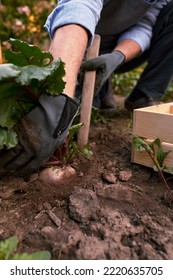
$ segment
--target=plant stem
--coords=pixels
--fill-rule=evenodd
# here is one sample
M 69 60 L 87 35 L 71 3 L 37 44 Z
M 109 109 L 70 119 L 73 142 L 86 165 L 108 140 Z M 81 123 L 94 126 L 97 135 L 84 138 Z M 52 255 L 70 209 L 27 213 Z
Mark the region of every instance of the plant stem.
M 155 159 L 153 155 L 152 155 L 150 150 L 148 149 L 147 145 L 143 144 L 142 146 L 143 146 L 149 155 L 152 160 L 156 166 L 158 170 L 159 174 L 163 181 L 165 185 L 171 201 L 173 201 L 173 196 L 171 192 L 170 188 L 166 180 L 160 167 L 158 163 Z
M 42 166 L 47 167 L 48 167 L 52 165 L 57 165 L 55 166 L 60 165 L 61 165 L 61 162 L 57 160 L 58 161 L 49 161 Z

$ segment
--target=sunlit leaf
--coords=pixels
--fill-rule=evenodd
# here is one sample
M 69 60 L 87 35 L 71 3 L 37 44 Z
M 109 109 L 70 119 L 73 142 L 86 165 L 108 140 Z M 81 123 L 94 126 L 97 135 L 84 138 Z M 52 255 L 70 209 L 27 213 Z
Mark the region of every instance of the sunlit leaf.
M 10 42 L 14 49 L 14 51 L 8 50 L 5 53 L 5 59 L 9 62 L 15 64 L 13 65 L 21 66 L 34 65 L 42 67 L 45 66 L 50 65 L 48 64 L 52 63 L 53 59 L 52 55 L 48 52 L 45 52 L 41 51 L 39 47 L 28 44 L 26 42 L 16 39 L 11 38 L 10 41 Z
M 10 256 L 16 249 L 18 244 L 18 240 L 17 240 L 16 236 L 13 236 L 5 240 L 0 242 L 0 259 L 7 260 L 8 260 Z
M 0 81 L 6 78 L 13 78 L 17 77 L 20 73 L 20 69 L 15 65 L 8 63 L 4 63 L 6 64 L 0 64 Z
M 133 143 L 135 150 L 140 151 L 145 151 L 146 149 L 145 150 L 146 143 L 145 139 L 137 136 L 133 136 Z
M 12 236 L 12 237 L 0 242 L 0 260 L 49 260 L 51 257 L 51 255 L 49 251 L 40 251 L 29 254 L 30 253 L 17 253 L 15 254 L 18 244 L 18 240 L 16 236 Z
M 163 163 L 165 159 L 167 156 L 171 151 L 164 152 L 164 151 L 159 149 L 156 153 L 157 160 L 160 166 L 163 166 Z
M 31 253 L 33 254 L 24 253 L 20 254 L 16 254 L 8 259 L 13 260 L 48 260 L 52 257 L 51 256 L 50 252 L 46 251 L 38 251 L 40 252 Z
M 173 174 L 173 167 L 171 166 L 164 166 L 164 170 L 170 173 L 171 174 Z
M 4 128 L 0 127 L 0 150 L 4 148 L 5 146 L 8 149 L 12 148 L 16 146 L 18 142 L 18 137 L 16 132 L 12 130 L 13 131 L 8 130 Z
M 80 128 L 84 125 L 81 123 L 71 126 L 68 132 L 68 133 L 69 138 L 71 138 L 76 134 L 78 133 L 79 129 Z
M 150 147 L 154 153 L 155 149 L 155 148 L 159 148 L 160 150 L 161 146 L 161 142 L 159 138 L 157 138 L 149 144 L 149 148 Z

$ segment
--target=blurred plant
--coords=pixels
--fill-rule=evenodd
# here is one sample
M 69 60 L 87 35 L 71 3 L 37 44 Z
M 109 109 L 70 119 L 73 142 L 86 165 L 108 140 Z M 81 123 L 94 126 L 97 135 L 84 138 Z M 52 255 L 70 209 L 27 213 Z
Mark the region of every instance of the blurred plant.
M 140 67 L 126 73 L 116 74 L 112 75 L 112 79 L 111 79 L 113 86 L 113 88 L 115 92 L 117 95 L 126 96 L 130 93 L 136 84 L 143 70 L 143 67 Z
M 171 81 L 167 90 L 163 98 L 162 99 L 163 103 L 164 101 L 168 102 L 173 100 L 173 78 L 172 81 Z
M 117 74 L 113 74 L 111 79 L 113 87 L 114 90 L 116 95 L 124 96 L 128 96 L 131 92 L 135 86 L 141 75 L 145 66 L 145 64 L 144 64 L 139 67 L 135 69 L 125 73 Z M 169 85 L 167 90 L 161 101 L 165 102 L 170 100 L 173 99 L 173 78 Z
M 15 250 L 16 252 L 18 244 L 18 240 L 16 236 L 13 236 L 9 238 L 0 242 L 0 260 L 49 260 L 51 256 L 49 252 L 47 251 L 41 251 L 30 254 L 26 253 L 20 253 L 22 254 L 16 253 L 15 255 Z
M 0 15 L 1 13 L 0 22 L 1 27 L 0 32 L 0 37 L 3 50 L 5 46 L 5 49 L 9 48 L 8 40 L 11 38 L 18 38 L 21 40 L 26 41 L 31 44 L 37 45 L 42 45 L 42 49 L 47 38 L 48 40 L 48 33 L 44 28 L 44 24 L 48 15 L 53 9 L 56 6 L 57 2 L 56 0 L 49 1 L 39 0 L 38 1 L 34 0 L 30 1 L 31 0 L 24 0 L 26 1 L 18 0 L 14 1 L 10 0 L 0 0 Z
M 150 143 L 149 144 L 145 138 L 134 135 L 133 138 L 133 143 L 135 150 L 139 152 L 146 151 L 152 160 L 154 165 L 153 166 L 154 171 L 157 171 L 159 174 L 165 185 L 169 199 L 170 202 L 173 202 L 173 195 L 172 191 L 169 186 L 167 182 L 163 173 L 165 171 L 169 172 L 169 173 L 173 174 L 173 167 L 165 165 L 164 163 L 165 159 L 168 155 L 171 152 L 169 151 L 163 151 L 162 145 L 160 140 L 161 139 L 157 138 L 153 141 Z
M 99 109 L 93 106 L 92 105 L 91 118 L 91 124 L 94 124 L 100 122 L 104 124 L 106 124 L 108 121 L 108 117 L 106 115 L 102 115 L 99 111 Z

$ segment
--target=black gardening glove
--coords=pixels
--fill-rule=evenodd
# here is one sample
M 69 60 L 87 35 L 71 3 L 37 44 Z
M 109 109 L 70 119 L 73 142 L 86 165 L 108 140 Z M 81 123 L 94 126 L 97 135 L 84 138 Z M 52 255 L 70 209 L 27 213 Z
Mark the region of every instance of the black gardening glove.
M 90 59 L 82 63 L 81 67 L 81 71 L 91 71 L 95 70 L 96 72 L 96 79 L 95 84 L 94 95 L 97 95 L 100 90 L 106 81 L 110 76 L 125 60 L 125 55 L 119 51 L 114 50 L 112 53 L 104 54 L 92 59 Z
M 0 156 L 0 166 L 5 169 L 18 171 L 22 174 L 28 174 L 38 169 L 42 165 L 48 161 L 50 157 L 55 151 L 57 148 L 57 146 L 63 143 L 67 135 L 69 129 L 76 114 L 78 110 L 78 105 L 76 101 L 64 94 L 61 94 L 57 96 L 49 96 L 44 94 L 39 97 L 39 105 L 35 108 L 20 121 L 20 123 L 15 126 L 15 131 L 17 132 L 19 139 L 19 144 L 14 148 L 5 151 L 3 155 Z

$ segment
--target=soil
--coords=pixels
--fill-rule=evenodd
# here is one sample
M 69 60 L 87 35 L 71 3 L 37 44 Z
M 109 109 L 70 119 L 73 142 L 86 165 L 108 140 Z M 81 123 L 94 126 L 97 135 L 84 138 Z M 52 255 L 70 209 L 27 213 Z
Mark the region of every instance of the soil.
M 18 252 L 34 252 L 42 250 L 50 251 L 52 259 L 81 260 L 104 260 L 108 259 L 117 260 L 130 260 L 173 259 L 173 207 L 167 200 L 165 194 L 166 190 L 163 182 L 157 173 L 151 169 L 131 162 L 131 144 L 132 140 L 131 115 L 120 106 L 117 114 L 108 118 L 106 125 L 101 122 L 91 125 L 89 143 L 94 156 L 77 159 L 70 165 L 76 170 L 76 177 L 60 186 L 53 186 L 41 181 L 35 172 L 27 182 L 23 178 L 11 176 L 1 177 L 0 184 L 0 241 L 16 234 L 19 241 Z M 170 175 L 165 174 L 170 186 L 173 189 L 173 182 Z

